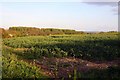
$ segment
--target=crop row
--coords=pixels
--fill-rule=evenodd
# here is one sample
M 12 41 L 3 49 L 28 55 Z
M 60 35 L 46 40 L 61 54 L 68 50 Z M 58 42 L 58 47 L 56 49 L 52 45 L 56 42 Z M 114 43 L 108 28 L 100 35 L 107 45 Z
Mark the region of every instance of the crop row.
M 52 57 L 65 57 L 70 56 L 80 58 L 86 59 L 91 60 L 89 59 L 96 60 L 111 60 L 120 57 L 120 52 L 118 43 L 120 42 L 117 35 L 113 35 L 105 34 L 107 35 L 97 34 L 90 34 L 84 35 L 84 34 L 82 35 L 68 35 L 50 36 L 46 36 L 28 37 L 23 37 L 17 38 L 5 39 L 4 42 L 5 45 L 15 48 L 29 48 L 29 50 L 18 53 L 18 50 L 16 53 L 20 55 L 31 59 L 35 59 L 39 58 L 43 56 Z

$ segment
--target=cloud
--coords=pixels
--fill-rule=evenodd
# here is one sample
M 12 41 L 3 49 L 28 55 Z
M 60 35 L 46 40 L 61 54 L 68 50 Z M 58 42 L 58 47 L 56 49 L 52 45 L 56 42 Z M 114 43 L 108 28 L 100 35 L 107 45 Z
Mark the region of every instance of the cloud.
M 90 5 L 91 5 L 104 6 L 109 6 L 114 7 L 118 6 L 118 2 L 83 2 Z
M 119 0 L 81 0 L 84 2 L 119 2 Z
M 0 0 L 0 2 L 118 2 L 120 0 Z
M 118 7 L 116 7 L 111 10 L 115 15 L 118 15 Z
M 112 7 L 112 10 L 110 10 L 114 13 L 112 14 L 118 15 L 118 5 L 119 5 L 118 2 L 83 2 L 86 4 L 90 5 L 103 6 L 108 6 Z M 83 0 L 86 1 L 88 0 Z M 96 1 L 98 0 L 94 0 Z M 105 0 L 107 1 L 109 0 Z M 119 8 L 120 8 L 120 7 L 119 7 Z

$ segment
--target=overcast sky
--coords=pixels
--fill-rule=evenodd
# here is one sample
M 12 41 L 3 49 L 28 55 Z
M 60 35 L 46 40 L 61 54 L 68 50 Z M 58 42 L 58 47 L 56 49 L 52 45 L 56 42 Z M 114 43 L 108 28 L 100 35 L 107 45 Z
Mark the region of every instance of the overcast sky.
M 0 27 L 9 28 L 7 27 L 16 26 L 27 26 L 31 27 L 48 28 L 57 28 L 68 29 L 72 29 L 86 31 L 117 31 L 118 29 L 118 7 L 117 2 L 5 2 L 0 4 L 1 11 L 0 15 L 1 19 Z

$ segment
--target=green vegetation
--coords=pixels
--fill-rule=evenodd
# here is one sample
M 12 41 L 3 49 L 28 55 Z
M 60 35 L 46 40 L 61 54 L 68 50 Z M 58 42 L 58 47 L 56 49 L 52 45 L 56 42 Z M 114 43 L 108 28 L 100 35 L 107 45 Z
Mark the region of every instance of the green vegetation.
M 10 47 L 15 48 L 29 48 L 29 49 L 24 51 L 18 54 L 27 58 L 33 59 L 37 59 L 41 57 L 41 56 L 52 57 L 66 57 L 68 56 L 80 58 L 90 60 L 111 60 L 120 57 L 119 53 L 120 53 L 119 47 L 118 43 L 120 42 L 118 38 L 117 34 L 83 34 L 79 35 L 62 35 L 40 36 L 21 37 L 15 38 L 4 39 L 4 44 Z
M 96 80 L 103 79 L 113 79 L 118 80 L 120 77 L 119 78 L 120 74 L 120 69 L 117 65 L 117 67 L 109 67 L 106 69 L 98 70 L 100 69 L 92 69 L 86 72 L 78 72 L 75 70 L 74 69 L 74 73 L 70 75 L 69 73 L 69 75 L 70 77 L 68 78 L 73 78 L 75 80 L 78 78 L 80 78 L 85 79 L 83 78 L 88 79 L 98 79 Z
M 66 29 L 60 29 L 46 28 L 41 28 L 41 29 L 33 27 L 11 27 L 7 30 L 2 29 L 4 28 L 0 28 L 0 34 L 2 34 L 2 37 L 5 38 L 17 37 L 32 36 L 39 36 L 43 35 L 44 36 L 54 34 L 81 34 L 85 32 L 72 30 Z M 10 36 L 11 35 L 13 36 Z
M 40 70 L 38 67 L 31 63 L 29 64 L 21 60 L 18 60 L 16 55 L 15 55 L 10 51 L 12 50 L 4 49 L 3 50 L 3 54 L 2 59 L 3 61 L 2 66 L 3 64 L 2 69 L 2 78 L 35 78 L 33 79 L 38 78 L 47 78 L 47 76 L 43 75 L 41 70 L 41 73 Z
M 110 61 L 114 60 L 119 59 L 120 55 L 120 51 L 118 43 L 120 43 L 118 36 L 118 32 L 109 31 L 111 32 L 90 33 L 86 33 L 73 30 L 53 29 L 43 29 L 35 28 L 27 27 L 29 28 L 23 27 L 12 27 L 7 30 L 1 29 L 3 33 L 0 33 L 1 34 L 2 34 L 3 39 L 1 44 L 3 44 L 2 57 L 3 62 L 2 71 L 3 78 L 48 78 L 48 76 L 47 75 L 43 75 L 43 70 L 42 70 L 37 66 L 40 65 L 35 63 L 38 63 L 34 61 L 38 61 L 39 64 L 39 59 L 48 58 L 57 58 L 56 60 L 59 58 L 73 58 L 85 60 L 93 62 L 96 61 Z M 117 78 L 119 79 L 120 70 L 119 66 L 108 66 L 107 68 L 103 69 L 90 69 L 82 72 L 78 71 L 78 67 L 72 66 L 75 68 L 72 72 L 67 74 L 69 78 L 73 78 L 75 80 L 78 78 L 95 78 L 99 79 L 104 78 Z M 77 66 L 80 64 L 81 67 L 83 64 L 87 65 L 83 62 L 79 63 L 79 64 L 74 62 L 74 59 L 72 63 L 72 64 L 62 63 L 58 64 L 58 62 L 51 62 L 53 65 L 51 66 L 50 62 L 45 63 L 44 64 L 49 66 L 50 67 L 54 68 L 53 71 L 55 78 L 59 77 L 58 73 L 60 68 L 62 68 L 60 66 L 65 69 L 69 69 L 71 65 L 74 64 Z M 64 79 L 64 76 L 59 78 Z M 13 35 L 10 37 L 9 33 Z

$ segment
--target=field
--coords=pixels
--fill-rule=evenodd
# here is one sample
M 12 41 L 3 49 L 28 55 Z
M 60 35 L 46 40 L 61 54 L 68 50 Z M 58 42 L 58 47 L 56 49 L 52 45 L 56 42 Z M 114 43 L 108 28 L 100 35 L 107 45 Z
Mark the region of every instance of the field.
M 87 34 L 73 34 L 69 35 L 65 34 L 61 35 L 56 35 L 36 36 L 16 37 L 3 39 L 3 78 L 9 78 L 7 77 L 16 78 L 23 78 L 21 77 L 30 78 L 58 78 L 63 79 L 68 78 L 72 78 L 75 80 L 78 78 L 120 78 L 120 67 L 119 63 L 120 55 L 120 51 L 118 43 L 120 43 L 120 41 L 118 37 L 118 33 L 95 33 L 89 34 L 85 33 Z M 19 75 L 18 72 L 22 72 Z

